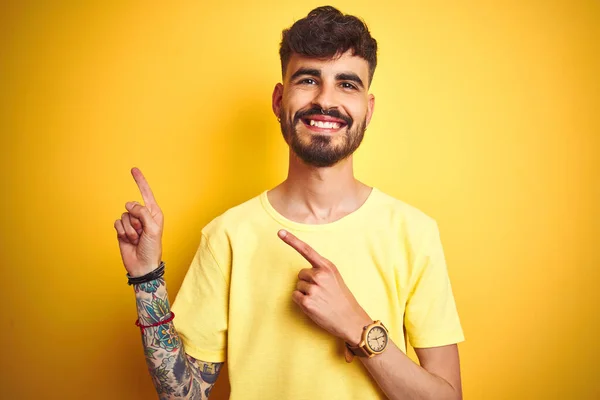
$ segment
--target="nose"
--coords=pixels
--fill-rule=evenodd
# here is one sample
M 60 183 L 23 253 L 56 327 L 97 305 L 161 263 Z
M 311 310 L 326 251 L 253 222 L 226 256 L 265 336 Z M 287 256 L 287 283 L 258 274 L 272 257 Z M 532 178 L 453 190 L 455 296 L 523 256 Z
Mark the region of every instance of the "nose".
M 338 107 L 338 102 L 334 86 L 323 82 L 320 86 L 318 91 L 313 101 L 313 105 L 320 107 L 323 110 L 327 110 Z

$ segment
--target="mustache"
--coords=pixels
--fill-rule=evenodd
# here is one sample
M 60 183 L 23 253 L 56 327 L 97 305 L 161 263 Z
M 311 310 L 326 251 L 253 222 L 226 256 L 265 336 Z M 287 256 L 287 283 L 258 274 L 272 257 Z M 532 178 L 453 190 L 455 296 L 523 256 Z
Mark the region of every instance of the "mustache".
M 306 110 L 300 110 L 295 114 L 294 119 L 294 125 L 301 119 L 306 118 L 310 116 L 317 115 L 325 115 L 340 119 L 344 121 L 347 125 L 348 129 L 352 126 L 353 122 L 352 118 L 341 113 L 336 109 L 325 110 L 317 106 L 311 108 Z

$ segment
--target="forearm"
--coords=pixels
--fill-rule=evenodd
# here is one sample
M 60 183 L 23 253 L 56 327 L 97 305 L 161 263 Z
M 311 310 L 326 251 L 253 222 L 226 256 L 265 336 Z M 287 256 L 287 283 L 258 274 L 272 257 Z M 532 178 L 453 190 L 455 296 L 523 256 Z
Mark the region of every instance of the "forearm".
M 371 358 L 359 357 L 366 368 L 389 399 L 393 400 L 400 399 L 433 399 L 438 400 L 445 399 L 458 400 L 462 398 L 460 388 L 454 388 L 444 379 L 429 372 L 414 362 L 390 340 L 386 350 L 381 354 Z
M 220 364 L 201 362 L 186 355 L 183 345 L 174 327 L 172 321 L 163 325 L 143 329 L 142 338 L 147 365 L 160 399 L 203 399 L 207 398 L 219 372 Z M 170 318 L 170 307 L 164 279 L 160 279 L 139 285 L 135 285 L 136 302 L 139 320 L 141 324 L 147 326 Z

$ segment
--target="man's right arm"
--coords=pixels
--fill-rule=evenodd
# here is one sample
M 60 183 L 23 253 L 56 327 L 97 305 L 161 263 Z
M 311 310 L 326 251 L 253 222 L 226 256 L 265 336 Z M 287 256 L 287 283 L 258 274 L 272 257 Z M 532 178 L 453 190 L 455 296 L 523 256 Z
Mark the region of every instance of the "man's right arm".
M 165 324 L 154 327 L 143 329 L 142 337 L 147 366 L 160 399 L 208 399 L 210 392 L 216 381 L 223 363 L 216 363 L 197 360 L 186 354 L 182 343 L 172 321 Z M 164 279 L 162 277 L 153 281 L 138 285 L 134 285 L 137 305 L 138 317 L 141 324 L 147 326 L 163 321 L 170 317 L 170 308 Z
M 139 322 L 143 327 L 141 331 L 147 365 L 160 399 L 207 399 L 219 373 L 222 363 L 214 363 L 197 360 L 187 355 L 172 321 L 152 327 L 170 318 L 171 311 L 164 279 L 160 278 L 134 285 Z M 164 217 L 148 183 L 140 170 L 132 167 L 131 173 L 137 184 L 145 204 L 144 206 L 137 202 L 128 202 L 124 205 L 127 211 L 114 224 L 117 235 L 120 252 L 128 276 L 136 278 L 146 276 L 158 267 L 162 256 L 162 236 L 164 224 Z

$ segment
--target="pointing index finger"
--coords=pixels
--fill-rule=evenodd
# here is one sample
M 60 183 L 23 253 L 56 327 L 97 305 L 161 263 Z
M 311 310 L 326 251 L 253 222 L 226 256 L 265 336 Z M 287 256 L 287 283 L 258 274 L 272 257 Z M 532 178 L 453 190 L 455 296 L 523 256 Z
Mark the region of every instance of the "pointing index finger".
M 145 206 L 156 205 L 156 201 L 149 185 L 141 171 L 137 168 L 132 168 L 131 172 L 141 193 Z
M 279 230 L 278 235 L 282 240 L 293 248 L 309 262 L 312 266 L 316 268 L 325 266 L 323 257 L 321 256 L 313 249 L 309 245 L 302 241 L 292 234 L 284 230 Z

